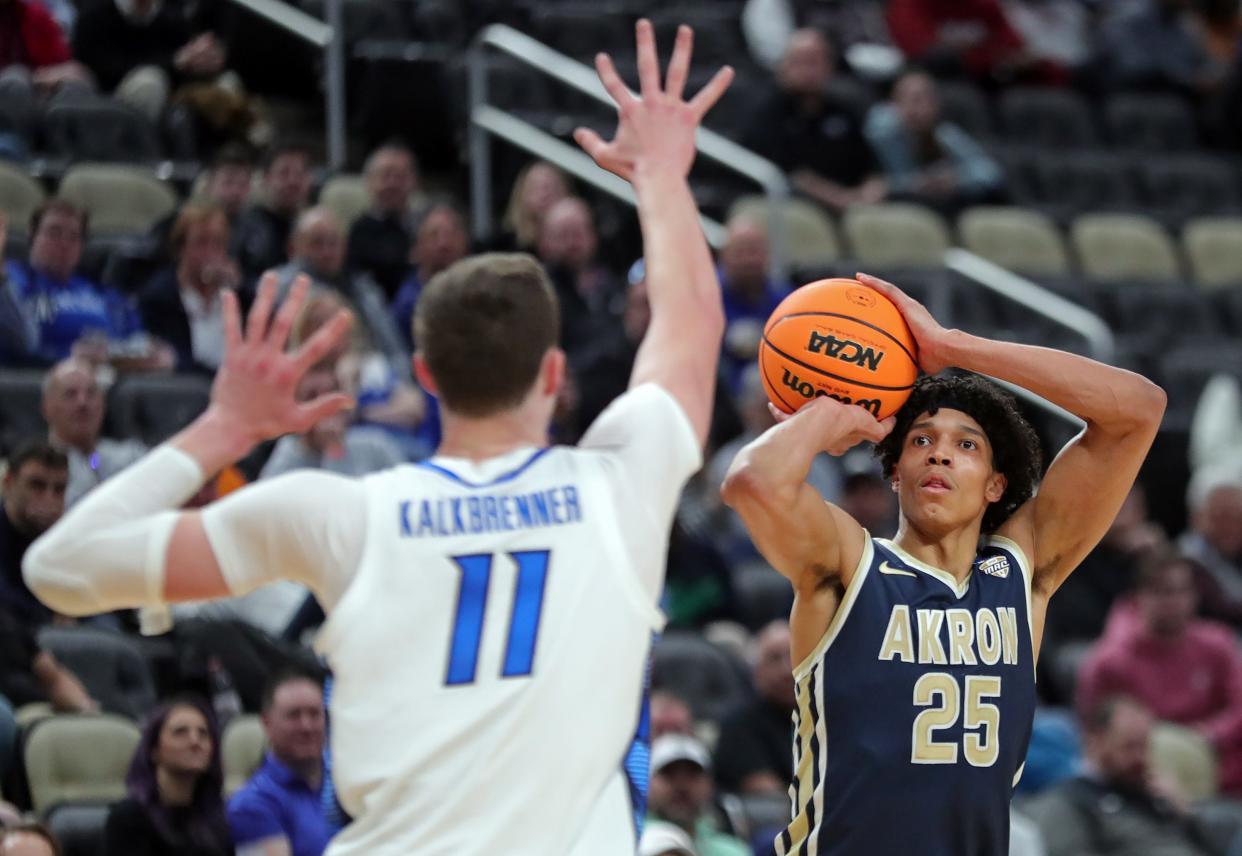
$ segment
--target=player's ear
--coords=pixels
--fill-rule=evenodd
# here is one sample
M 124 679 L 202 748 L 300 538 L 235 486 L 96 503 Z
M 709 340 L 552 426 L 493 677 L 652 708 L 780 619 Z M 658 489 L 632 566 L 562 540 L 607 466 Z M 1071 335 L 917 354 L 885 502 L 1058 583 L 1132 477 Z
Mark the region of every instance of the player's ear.
M 985 498 L 990 504 L 999 501 L 1003 495 L 1007 487 L 1007 479 L 1001 472 L 994 472 L 989 478 L 985 490 Z
M 565 380 L 566 364 L 566 354 L 558 347 L 551 347 L 545 354 L 542 361 L 540 373 L 540 383 L 541 391 L 545 396 L 554 397 L 558 394 Z
M 434 379 L 424 358 L 420 351 L 415 351 L 412 360 L 413 369 L 415 378 L 421 388 L 425 391 L 438 397 L 438 391 Z
M 890 483 L 890 489 L 895 493 L 899 493 L 900 479 L 895 470 L 891 476 Z

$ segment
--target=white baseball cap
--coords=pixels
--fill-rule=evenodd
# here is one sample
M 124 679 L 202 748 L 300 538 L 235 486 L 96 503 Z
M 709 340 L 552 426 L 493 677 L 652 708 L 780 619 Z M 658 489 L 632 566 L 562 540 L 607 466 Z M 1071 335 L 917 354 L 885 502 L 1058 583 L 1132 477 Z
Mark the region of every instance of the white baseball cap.
M 656 821 L 646 823 L 639 845 L 637 856 L 667 856 L 667 854 L 678 854 L 678 856 L 696 856 L 692 841 L 686 833 L 672 824 Z
M 655 739 L 651 751 L 651 770 L 656 773 L 671 763 L 679 761 L 691 761 L 705 770 L 710 769 L 710 756 L 704 744 L 694 737 L 682 734 L 667 734 Z

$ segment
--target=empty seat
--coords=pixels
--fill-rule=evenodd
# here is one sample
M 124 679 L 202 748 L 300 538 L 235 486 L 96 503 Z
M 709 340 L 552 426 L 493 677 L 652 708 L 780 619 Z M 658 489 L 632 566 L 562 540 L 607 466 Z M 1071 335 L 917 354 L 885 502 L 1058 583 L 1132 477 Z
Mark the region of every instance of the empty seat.
M 1076 219 L 1071 228 L 1071 239 L 1083 272 L 1088 278 L 1099 281 L 1141 281 L 1170 282 L 1180 279 L 1180 268 L 1172 239 L 1156 221 L 1146 217 L 1122 214 L 1087 214 Z
M 918 267 L 935 267 L 943 264 L 943 257 L 950 244 L 948 228 L 941 216 L 926 208 L 906 202 L 851 207 L 844 214 L 843 229 L 854 257 L 862 264 L 879 268 Z
M 1208 155 L 1181 155 L 1147 158 L 1140 163 L 1138 174 L 1150 211 L 1171 223 L 1179 223 L 1196 216 L 1235 214 L 1241 208 L 1237 183 L 1237 174 L 1230 164 L 1221 158 Z
M 40 813 L 60 804 L 89 802 L 102 803 L 120 800 L 126 796 L 125 775 L 140 738 L 139 728 L 128 719 L 110 714 L 72 714 L 54 716 L 38 722 L 31 730 L 25 744 L 25 761 L 33 808 Z
M 841 258 L 841 247 L 832 222 L 818 206 L 802 199 L 789 199 L 782 208 L 782 222 L 785 230 L 786 248 L 790 264 L 795 267 L 811 267 L 833 263 Z M 770 221 L 770 207 L 765 197 L 751 196 L 738 199 L 730 210 L 730 216 L 745 216 L 767 226 Z
M 65 804 L 52 809 L 46 820 L 48 826 L 59 842 L 65 856 L 105 856 L 104 837 L 110 806 L 95 804 Z
M 599 51 L 614 53 L 624 52 L 621 46 L 632 43 L 632 18 L 623 6 L 604 4 L 578 4 L 541 8 L 534 15 L 532 21 L 535 37 L 557 49 L 573 56 L 588 57 Z
M 995 126 L 986 95 L 977 87 L 968 83 L 953 81 L 942 81 L 937 83 L 941 106 L 941 111 L 943 118 L 957 125 L 976 140 L 992 140 L 996 134 Z
M 40 411 L 43 372 L 38 370 L 0 369 L 0 444 L 11 449 L 14 444 L 23 440 L 46 435 L 47 427 Z
M 138 719 L 156 703 L 155 685 L 146 660 L 133 642 L 119 633 L 78 626 L 46 626 L 38 632 L 39 647 L 50 652 L 77 677 L 105 711 Z
M 7 219 L 9 232 L 22 236 L 27 233 L 31 216 L 47 196 L 39 184 L 21 169 L 0 159 L 0 209 Z
M 1197 123 L 1190 105 L 1181 97 L 1151 93 L 1123 93 L 1110 97 L 1105 108 L 1105 121 L 1110 139 L 1115 145 L 1128 149 L 1163 152 L 1194 150 L 1198 146 Z
M 1218 770 L 1216 753 L 1212 745 L 1203 735 L 1189 728 L 1162 721 L 1153 727 L 1150 736 L 1151 765 L 1153 773 L 1178 785 L 1179 792 L 1189 801 L 1196 802 L 1215 795 L 1218 788 Z
M 1140 197 L 1129 161 L 1114 154 L 1096 151 L 1054 151 L 1038 151 L 1028 158 L 1024 167 L 1030 171 L 1032 182 L 1014 184 L 1015 201 L 1023 205 L 1040 207 L 1058 219 L 1067 220 L 1078 214 L 1089 211 L 1129 211 L 1139 207 Z
M 967 249 L 1006 268 L 1025 275 L 1058 277 L 1067 275 L 1070 269 L 1068 254 L 1062 235 L 1050 218 L 1034 210 L 997 206 L 979 206 L 965 211 L 958 220 L 958 229 L 962 244 Z
M 1213 338 L 1224 335 L 1225 327 L 1219 312 L 1208 297 L 1192 286 L 1185 284 L 1126 282 L 1099 291 L 1098 298 L 1101 311 L 1119 337 L 1127 341 L 1145 343 L 1152 352 L 1161 352 L 1173 346 L 1178 338 Z
M 1163 353 L 1159 363 L 1160 381 L 1168 396 L 1168 412 L 1188 415 L 1192 413 L 1209 378 L 1218 373 L 1224 372 L 1242 380 L 1242 346 L 1234 342 L 1224 342 L 1217 340 L 1206 340 L 1181 344 Z
M 1196 218 L 1186 223 L 1182 235 L 1182 244 L 1193 279 L 1200 287 L 1213 288 L 1230 285 L 1242 284 L 1242 218 Z
M 359 175 L 342 174 L 331 177 L 322 187 L 319 196 L 319 203 L 332 210 L 347 231 L 353 222 L 370 207 L 370 200 L 363 177 Z
M 234 717 L 228 722 L 221 737 L 221 758 L 224 775 L 224 792 L 226 797 L 238 791 L 261 765 L 266 747 L 266 737 L 259 715 L 248 714 Z
M 130 106 L 111 99 L 95 97 L 55 99 L 42 116 L 43 133 L 48 149 L 55 154 L 81 161 L 108 161 L 145 162 L 159 159 L 161 152 L 157 131 L 148 118 Z
M 695 633 L 671 632 L 659 638 L 652 649 L 651 684 L 653 688 L 674 688 L 689 704 L 696 720 L 719 720 L 722 714 L 735 704 L 745 698 L 749 682 L 744 666 L 722 650 Z
M 1000 97 L 999 112 L 1003 132 L 1009 139 L 1023 144 L 1045 148 L 1084 147 L 1096 144 L 1098 138 L 1089 107 L 1083 98 L 1072 90 L 1062 89 L 1017 87 L 1004 91 Z
M 119 436 L 137 438 L 150 445 L 160 442 L 187 425 L 206 408 L 210 395 L 210 379 L 194 375 L 144 376 L 130 375 L 123 378 L 109 395 L 108 410 L 113 432 Z
M 707 5 L 689 6 L 680 3 L 651 10 L 649 17 L 653 24 L 658 48 L 662 56 L 671 55 L 678 25 L 684 23 L 694 28 L 694 64 L 703 67 L 717 67 L 724 64 L 736 64 L 739 57 L 746 57 L 747 51 L 738 16 L 731 10 L 724 8 L 717 9 Z
M 90 226 L 92 233 L 103 236 L 146 232 L 159 220 L 173 212 L 177 205 L 177 196 L 169 186 L 146 170 L 116 164 L 83 164 L 71 168 L 64 177 L 59 188 L 60 195 L 86 208 L 90 215 Z

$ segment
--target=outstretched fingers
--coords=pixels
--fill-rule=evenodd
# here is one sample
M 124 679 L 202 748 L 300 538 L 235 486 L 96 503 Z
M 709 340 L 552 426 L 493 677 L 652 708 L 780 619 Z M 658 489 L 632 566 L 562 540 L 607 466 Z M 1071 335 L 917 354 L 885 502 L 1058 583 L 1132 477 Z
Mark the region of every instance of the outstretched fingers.
M 221 307 L 224 329 L 226 353 L 235 353 L 242 343 L 242 330 L 239 304 L 236 294 L 230 289 L 225 289 L 221 295 Z
M 304 275 L 300 275 L 294 278 L 292 286 L 280 307 L 272 324 L 266 342 L 279 351 L 284 351 L 290 335 L 293 325 L 301 311 L 310 287 L 310 280 Z
M 676 101 L 681 99 L 689 72 L 693 45 L 693 32 L 691 28 L 683 24 L 677 30 L 675 45 L 666 76 L 665 94 Z
M 298 406 L 297 411 L 297 431 L 302 432 L 306 431 L 324 419 L 351 408 L 354 404 L 353 399 L 347 394 L 336 392 L 319 396 Z
M 637 61 L 641 95 L 644 100 L 651 101 L 660 93 L 659 63 L 656 50 L 654 30 L 650 21 L 644 18 L 639 20 L 636 25 Z
M 322 326 L 304 343 L 299 347 L 293 356 L 299 374 L 306 372 L 335 350 L 349 333 L 353 322 L 353 315 L 347 310 L 341 309 L 328 322 Z
M 606 155 L 608 144 L 602 139 L 598 133 L 591 129 L 583 127 L 576 128 L 573 135 L 575 140 L 581 148 L 597 162 L 601 161 Z
M 595 62 L 597 73 L 607 92 L 620 110 L 636 100 L 618 73 L 612 59 L 608 54 L 601 52 L 596 55 Z
M 274 274 L 268 273 L 262 277 L 256 296 L 247 320 L 246 331 L 246 340 L 252 342 L 260 342 L 266 336 L 277 289 L 277 279 Z
M 697 118 L 700 122 L 707 113 L 718 101 L 732 82 L 734 75 L 734 70 L 728 65 L 718 70 L 708 83 L 699 91 L 689 103 Z

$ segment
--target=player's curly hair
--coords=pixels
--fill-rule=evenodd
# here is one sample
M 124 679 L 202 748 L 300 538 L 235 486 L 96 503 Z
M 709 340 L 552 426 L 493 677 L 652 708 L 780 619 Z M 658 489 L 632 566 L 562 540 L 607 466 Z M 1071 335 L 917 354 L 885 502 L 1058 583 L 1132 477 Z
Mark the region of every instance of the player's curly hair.
M 964 411 L 979 424 L 987 437 L 992 450 L 994 469 L 1006 476 L 1007 486 L 1000 500 L 989 505 L 982 520 L 982 532 L 993 533 L 1024 503 L 1033 496 L 1042 471 L 1042 449 L 1036 432 L 1018 409 L 1015 398 L 994 384 L 976 374 L 964 373 L 946 376 L 924 376 L 917 381 L 909 398 L 897 413 L 894 428 L 874 450 L 881 463 L 885 478 L 891 478 L 904 445 L 906 436 L 914 420 L 923 413 L 935 414 L 942 406 Z

